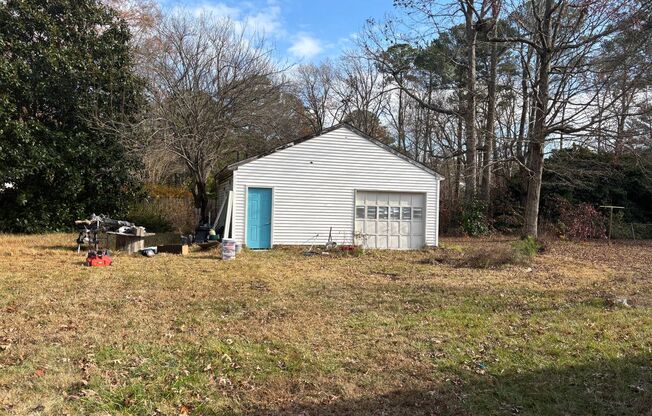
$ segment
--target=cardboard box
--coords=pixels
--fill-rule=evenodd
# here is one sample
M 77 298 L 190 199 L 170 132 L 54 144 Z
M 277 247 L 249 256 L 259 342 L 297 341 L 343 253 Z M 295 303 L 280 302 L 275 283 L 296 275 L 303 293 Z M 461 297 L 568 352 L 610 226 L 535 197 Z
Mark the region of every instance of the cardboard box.
M 184 244 L 170 244 L 168 245 L 161 245 L 157 246 L 157 253 L 167 253 L 185 255 L 189 254 L 189 246 Z

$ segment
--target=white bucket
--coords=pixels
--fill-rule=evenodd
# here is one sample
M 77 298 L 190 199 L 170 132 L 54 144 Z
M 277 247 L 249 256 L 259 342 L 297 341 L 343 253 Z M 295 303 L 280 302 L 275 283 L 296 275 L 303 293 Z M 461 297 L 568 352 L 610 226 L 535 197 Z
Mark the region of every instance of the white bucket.
M 222 260 L 233 260 L 235 259 L 236 251 L 236 241 L 233 239 L 226 239 L 226 238 L 222 240 Z

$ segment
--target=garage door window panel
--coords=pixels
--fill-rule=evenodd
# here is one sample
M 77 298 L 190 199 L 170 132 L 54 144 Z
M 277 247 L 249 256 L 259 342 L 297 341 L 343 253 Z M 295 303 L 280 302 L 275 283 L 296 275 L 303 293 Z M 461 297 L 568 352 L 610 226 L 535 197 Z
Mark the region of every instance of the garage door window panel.
M 389 211 L 388 207 L 384 206 L 380 206 L 379 208 L 378 206 L 378 219 L 380 220 L 384 220 L 388 219 L 388 211 Z

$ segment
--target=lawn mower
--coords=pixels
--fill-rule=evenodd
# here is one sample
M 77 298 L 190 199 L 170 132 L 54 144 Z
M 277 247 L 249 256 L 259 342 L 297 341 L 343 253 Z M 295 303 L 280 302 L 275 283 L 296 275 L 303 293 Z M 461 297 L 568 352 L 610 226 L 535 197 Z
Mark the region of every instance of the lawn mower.
M 110 266 L 113 261 L 109 251 L 105 249 L 106 250 L 101 250 L 97 251 L 93 250 L 89 250 L 85 263 L 86 266 L 94 267 L 103 266 Z

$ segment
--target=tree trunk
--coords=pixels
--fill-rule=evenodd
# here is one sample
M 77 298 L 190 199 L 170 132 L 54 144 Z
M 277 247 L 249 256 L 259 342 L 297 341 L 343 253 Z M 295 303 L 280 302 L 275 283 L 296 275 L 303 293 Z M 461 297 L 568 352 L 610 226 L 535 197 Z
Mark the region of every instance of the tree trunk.
M 521 164 L 525 164 L 524 138 L 525 140 L 526 127 L 528 124 L 529 102 L 528 95 L 527 74 L 528 74 L 527 66 L 529 66 L 529 59 L 527 60 L 522 60 L 523 69 L 522 72 L 521 88 L 522 98 L 522 104 L 517 142 L 516 146 L 517 158 Z
M 399 89 L 398 104 L 398 115 L 397 119 L 398 141 L 399 149 L 406 151 L 405 134 L 405 111 L 404 106 L 403 91 Z
M 616 138 L 614 148 L 614 152 L 616 159 L 620 158 L 624 152 L 625 142 L 625 134 L 626 122 L 629 110 L 629 94 L 623 93 L 620 99 L 620 104 L 619 113 L 621 113 L 617 115 L 617 125 Z M 624 75 L 621 83 L 622 87 L 620 88 L 625 89 L 627 80 Z M 624 70 L 623 74 L 625 74 Z
M 465 16 L 465 27 L 467 54 L 466 95 L 465 123 L 466 137 L 466 161 L 465 184 L 465 199 L 467 202 L 474 199 L 476 195 L 477 165 L 477 141 L 476 118 L 476 47 L 477 33 L 473 23 L 473 13 L 474 15 L 472 0 L 465 0 L 466 6 L 463 8 Z
M 430 115 L 430 111 L 424 111 L 425 125 L 425 130 L 424 145 L 425 151 L 423 163 L 427 161 L 429 156 L 432 155 L 432 124 Z M 427 101 L 430 106 L 432 102 L 432 73 L 430 73 L 430 76 L 427 91 Z
M 526 236 L 538 237 L 538 219 L 542 178 L 544 163 L 544 156 L 545 140 L 547 135 L 546 126 L 546 121 L 549 97 L 549 75 L 551 70 L 552 44 L 551 28 L 552 0 L 546 0 L 542 26 L 542 37 L 545 41 L 538 51 L 538 79 L 534 105 L 534 123 L 530 153 L 530 172 L 525 209 L 525 223 L 523 233 Z
M 487 114 L 484 149 L 483 166 L 482 193 L 483 200 L 485 200 L 488 210 L 491 204 L 492 169 L 495 141 L 495 121 L 496 99 L 496 81 L 497 75 L 498 53 L 497 43 L 493 42 L 491 45 L 490 68 L 490 75 L 488 85 L 488 95 Z M 493 37 L 497 36 L 497 22 L 493 29 Z M 493 18 L 497 18 L 495 11 Z
M 530 145 L 532 138 L 534 123 L 534 116 L 535 106 L 533 102 L 537 91 L 536 86 L 530 93 L 528 90 L 528 80 L 529 68 L 532 56 L 531 53 L 532 49 L 528 48 L 527 58 L 524 62 L 522 77 L 523 105 L 522 109 L 525 113 L 521 115 L 521 125 L 519 133 L 520 147 L 519 145 L 520 154 L 518 155 L 520 163 L 519 165 L 520 189 L 520 203 L 523 208 L 526 204 L 528 187 L 529 173 L 528 168 L 530 157 Z M 535 80 L 537 76 L 538 68 L 535 71 Z M 534 65 L 538 67 L 538 59 Z
M 456 158 L 456 167 L 455 186 L 454 185 L 456 201 L 459 207 L 460 195 L 460 183 L 462 176 L 462 156 L 458 155 Z M 460 152 L 462 148 L 463 134 L 463 122 L 462 118 L 458 118 L 457 129 L 457 148 Z
M 615 144 L 614 149 L 614 154 L 616 158 L 622 157 L 624 146 L 624 138 L 626 115 L 624 114 L 617 116 L 617 128 Z
M 208 201 L 207 186 L 206 181 L 196 180 L 195 185 L 194 194 L 195 206 L 200 212 L 200 222 L 204 223 L 208 222 Z

